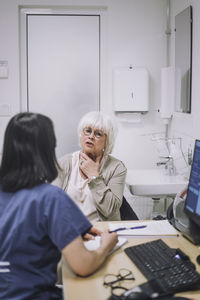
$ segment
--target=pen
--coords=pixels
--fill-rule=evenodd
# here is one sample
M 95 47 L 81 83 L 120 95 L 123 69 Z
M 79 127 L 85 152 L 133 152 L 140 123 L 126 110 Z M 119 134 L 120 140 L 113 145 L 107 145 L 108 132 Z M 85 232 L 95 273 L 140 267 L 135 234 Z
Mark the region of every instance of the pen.
M 143 225 L 141 226 L 127 227 L 123 227 L 115 229 L 116 230 L 109 231 L 110 233 L 115 232 L 122 231 L 123 230 L 127 230 L 140 229 L 148 227 L 146 226 L 148 225 Z

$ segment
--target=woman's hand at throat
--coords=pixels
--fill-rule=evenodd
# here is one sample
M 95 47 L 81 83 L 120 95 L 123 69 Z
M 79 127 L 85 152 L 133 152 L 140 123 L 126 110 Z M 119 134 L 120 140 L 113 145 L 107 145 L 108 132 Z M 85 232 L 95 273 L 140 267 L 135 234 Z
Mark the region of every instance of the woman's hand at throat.
M 89 179 L 93 177 L 94 175 L 95 177 L 99 176 L 99 172 L 100 162 L 102 157 L 102 153 L 100 156 L 95 157 L 95 160 L 90 157 L 84 153 L 82 152 L 80 152 L 79 157 L 79 167 L 81 174 L 81 176 L 85 179 Z

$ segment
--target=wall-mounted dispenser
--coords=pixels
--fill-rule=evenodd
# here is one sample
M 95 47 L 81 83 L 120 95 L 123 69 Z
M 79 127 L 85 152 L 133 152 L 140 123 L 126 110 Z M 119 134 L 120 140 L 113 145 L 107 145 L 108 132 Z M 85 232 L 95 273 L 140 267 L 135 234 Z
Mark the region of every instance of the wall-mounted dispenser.
M 115 68 L 113 74 L 113 90 L 114 110 L 117 112 L 147 112 L 149 108 L 149 76 L 148 72 L 146 68 L 134 67 L 123 67 Z

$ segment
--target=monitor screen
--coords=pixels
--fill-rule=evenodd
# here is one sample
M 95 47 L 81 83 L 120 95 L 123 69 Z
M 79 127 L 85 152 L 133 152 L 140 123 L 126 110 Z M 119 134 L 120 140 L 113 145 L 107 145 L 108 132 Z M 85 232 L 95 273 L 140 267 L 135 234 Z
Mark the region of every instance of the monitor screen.
M 187 194 L 185 204 L 185 212 L 189 219 L 193 222 L 200 228 L 200 140 L 196 140 L 194 149 L 193 160 L 191 168 L 190 177 L 189 181 Z

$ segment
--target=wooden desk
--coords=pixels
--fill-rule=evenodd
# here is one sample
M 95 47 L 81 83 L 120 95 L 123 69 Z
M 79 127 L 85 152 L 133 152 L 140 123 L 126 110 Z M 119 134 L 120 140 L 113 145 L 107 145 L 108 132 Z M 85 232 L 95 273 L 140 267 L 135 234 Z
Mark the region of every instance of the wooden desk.
M 132 271 L 135 277 L 135 281 L 131 281 L 127 283 L 123 282 L 123 286 L 130 288 L 144 283 L 146 279 L 139 270 L 130 260 L 123 250 L 127 247 L 149 241 L 156 238 L 147 238 L 142 237 L 140 238 L 131 238 L 128 242 L 106 259 L 104 263 L 101 268 L 92 275 L 85 278 L 82 278 L 74 274 L 67 265 L 65 262 L 63 265 L 63 280 L 65 299 L 70 300 L 105 300 L 109 298 L 110 294 L 110 289 L 103 286 L 104 275 L 110 273 L 114 274 L 118 274 L 119 268 L 126 268 Z M 186 254 L 190 256 L 191 261 L 197 265 L 197 271 L 200 272 L 200 266 L 196 264 L 196 256 L 200 254 L 200 247 L 194 245 L 184 238 L 185 237 L 180 236 L 178 237 L 165 238 L 163 239 L 171 248 L 179 248 L 183 250 Z M 200 290 L 198 291 L 186 292 L 178 294 L 192 299 L 199 300 L 200 298 Z M 94 226 L 102 229 L 107 227 L 107 222 L 99 222 Z

